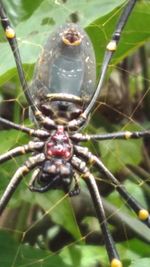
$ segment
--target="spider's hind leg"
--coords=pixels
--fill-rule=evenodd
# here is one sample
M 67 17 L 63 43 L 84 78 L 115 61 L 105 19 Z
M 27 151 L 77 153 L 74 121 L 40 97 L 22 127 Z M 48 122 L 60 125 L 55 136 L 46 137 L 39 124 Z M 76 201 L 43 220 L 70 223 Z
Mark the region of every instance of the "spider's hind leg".
M 107 220 L 104 209 L 100 194 L 94 177 L 86 165 L 86 163 L 78 157 L 74 156 L 72 159 L 72 164 L 77 171 L 81 174 L 88 187 L 90 193 L 95 209 L 97 216 L 103 235 L 105 244 L 109 258 L 110 262 L 110 267 L 122 267 L 122 264 L 119 258 L 119 256 L 115 246 L 115 244 L 111 235 L 108 227 Z
M 120 195 L 125 201 L 130 208 L 135 212 L 139 220 L 143 223 L 148 227 L 150 228 L 150 215 L 147 209 L 143 208 L 140 204 L 133 196 L 129 194 L 125 188 L 115 177 L 105 166 L 99 158 L 94 155 L 86 149 L 82 147 L 78 146 L 74 146 L 74 148 L 78 156 L 85 159 L 88 161 L 92 162 L 99 171 L 104 174 L 106 178 L 108 178 L 111 182 L 112 184 Z

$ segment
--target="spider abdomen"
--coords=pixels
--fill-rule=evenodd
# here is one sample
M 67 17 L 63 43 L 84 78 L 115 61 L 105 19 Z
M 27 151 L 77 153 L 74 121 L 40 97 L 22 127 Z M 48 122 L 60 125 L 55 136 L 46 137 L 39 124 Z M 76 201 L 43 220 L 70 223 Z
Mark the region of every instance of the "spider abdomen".
M 60 120 L 60 117 L 67 121 L 75 117 L 79 116 L 88 104 L 92 97 L 95 90 L 96 72 L 95 57 L 93 48 L 90 39 L 82 28 L 76 24 L 70 23 L 59 27 L 56 32 L 51 35 L 47 41 L 36 65 L 33 81 L 30 89 L 36 104 L 43 113 L 52 117 L 55 121 Z

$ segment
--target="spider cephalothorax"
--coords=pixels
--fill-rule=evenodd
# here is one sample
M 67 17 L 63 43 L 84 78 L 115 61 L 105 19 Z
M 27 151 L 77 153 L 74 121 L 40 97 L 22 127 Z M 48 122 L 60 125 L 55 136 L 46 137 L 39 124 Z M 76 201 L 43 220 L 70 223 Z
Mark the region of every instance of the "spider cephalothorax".
M 60 158 L 66 161 L 68 161 L 72 156 L 73 151 L 72 150 L 72 145 L 68 135 L 67 132 L 64 131 L 64 127 L 62 126 L 58 126 L 57 130 L 52 134 L 51 135 L 47 142 L 45 146 L 45 154 L 47 158 Z

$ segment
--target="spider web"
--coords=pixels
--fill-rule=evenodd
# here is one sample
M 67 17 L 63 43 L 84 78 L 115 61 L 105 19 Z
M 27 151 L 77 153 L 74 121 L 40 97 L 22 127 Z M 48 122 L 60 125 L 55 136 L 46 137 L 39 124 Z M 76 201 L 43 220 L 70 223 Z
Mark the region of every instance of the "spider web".
M 34 266 L 38 267 L 55 266 L 107 266 L 108 262 L 107 255 L 88 191 L 81 179 L 79 181 L 81 188 L 81 195 L 70 199 L 63 192 L 56 190 L 41 194 L 32 193 L 27 189 L 30 175 L 22 181 L 22 182 L 10 201 L 9 207 L 0 219 L 0 259 L 2 267 Z M 87 133 L 97 133 L 130 130 L 143 130 L 149 128 L 149 119 L 145 115 L 149 111 L 145 111 L 147 98 L 150 92 L 150 85 L 145 92 L 142 85 L 145 81 L 150 82 L 150 78 L 143 73 L 143 64 L 138 50 L 131 54 L 134 49 L 147 40 L 150 35 L 148 27 L 148 18 L 150 14 L 150 4 L 146 1 L 142 1 L 135 9 L 122 37 L 121 43 L 108 71 L 108 77 L 111 71 L 111 80 L 106 83 L 92 113 L 89 125 L 83 131 Z M 68 21 L 78 19 L 83 27 L 87 27 L 87 31 L 94 45 L 96 55 L 98 72 L 101 65 L 105 47 L 114 29 L 116 20 L 125 3 L 124 1 L 120 1 L 123 6 L 119 7 L 117 1 L 111 4 L 107 1 L 84 1 L 80 4 L 76 1 L 58 1 L 47 0 L 38 2 L 33 8 L 32 12 L 28 6 L 15 20 L 18 40 L 27 79 L 31 81 L 33 70 L 33 64 L 42 50 L 44 42 L 54 27 Z M 106 217 L 110 225 L 121 258 L 125 266 L 142 266 L 150 263 L 149 250 L 150 233 L 146 227 L 137 221 L 134 214 L 128 208 L 111 186 L 110 182 L 96 172 L 93 173 L 100 184 L 100 189 L 106 213 Z M 150 178 L 148 172 L 150 168 L 148 153 L 148 141 L 143 144 L 142 140 L 131 140 L 125 141 L 112 140 L 95 143 L 90 142 L 86 144 L 93 153 L 100 157 L 105 164 L 125 185 L 128 190 L 143 206 L 148 208 L 149 182 Z M 0 66 L 1 76 L 1 115 L 17 123 L 33 126 L 33 122 L 28 119 L 28 106 L 21 90 L 14 65 L 14 61 L 9 48 L 0 42 L 2 54 Z M 0 133 L 2 142 L 0 148 L 2 153 L 18 145 L 27 143 L 29 139 L 26 135 L 14 130 L 3 129 Z M 0 166 L 1 182 L 1 195 L 16 169 L 24 162 L 27 157 L 23 156 L 18 158 L 14 158 L 10 161 Z M 16 7 L 17 1 L 11 1 L 6 8 L 13 14 L 14 6 Z M 147 60 L 149 62 L 149 45 L 146 45 Z M 121 64 L 121 60 L 130 53 L 130 57 Z M 117 68 L 111 70 L 118 62 Z M 140 24 L 136 24 L 139 18 Z M 17 27 L 17 19 L 20 22 Z M 92 165 L 89 170 L 93 171 Z M 10 10 L 9 5 L 13 4 Z M 88 28 L 89 23 L 93 23 Z M 115 6 L 119 8 L 114 10 Z

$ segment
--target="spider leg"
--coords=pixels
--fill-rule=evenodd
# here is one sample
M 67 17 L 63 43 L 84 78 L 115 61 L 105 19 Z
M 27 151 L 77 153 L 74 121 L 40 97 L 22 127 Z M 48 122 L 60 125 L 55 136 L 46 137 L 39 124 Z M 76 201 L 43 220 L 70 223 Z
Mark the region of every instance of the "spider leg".
M 46 192 L 50 189 L 54 188 L 55 184 L 56 186 L 57 181 L 59 182 L 61 178 L 60 179 L 60 174 L 55 176 L 54 178 L 49 181 L 49 182 L 42 186 L 43 185 L 38 186 L 36 185 L 37 179 L 38 173 L 39 175 L 40 170 L 35 170 L 35 171 L 32 176 L 29 186 L 29 189 L 34 192 L 37 192 L 42 193 Z M 64 190 L 70 197 L 78 195 L 80 192 L 80 190 L 78 182 L 76 178 L 77 177 L 74 177 L 75 181 L 75 183 L 74 187 L 71 191 L 65 190 L 67 188 L 64 188 Z
M 127 22 L 129 16 L 132 11 L 137 0 L 130 0 L 125 7 L 117 23 L 114 33 L 113 33 L 111 41 L 107 44 L 106 51 L 104 56 L 100 78 L 97 88 L 93 96 L 92 100 L 84 112 L 85 115 L 88 116 L 94 106 L 103 84 L 108 66 L 109 63 L 112 57 L 113 53 L 117 50 L 117 46 L 121 36 L 121 34 Z
M 13 53 L 17 68 L 20 81 L 25 95 L 28 102 L 31 107 L 33 112 L 35 112 L 36 108 L 33 104 L 34 102 L 30 93 L 30 92 L 25 76 L 21 61 L 20 53 L 18 47 L 18 45 L 14 29 L 11 26 L 11 24 L 8 18 L 5 13 L 3 6 L 2 1 L 0 1 L 0 15 L 1 23 L 3 27 L 6 37 L 9 43 L 11 49 Z
M 76 196 L 80 194 L 80 189 L 78 181 L 76 176 L 74 173 L 74 178 L 75 182 L 74 187 L 71 191 L 70 190 L 68 194 L 70 198 L 71 197 Z
M 42 114 L 34 104 L 34 100 L 30 92 L 29 88 L 25 75 L 23 68 L 20 54 L 17 41 L 15 32 L 11 25 L 11 24 L 7 16 L 6 16 L 2 1 L 3 0 L 0 0 L 0 15 L 1 23 L 5 33 L 5 35 L 9 43 L 11 49 L 13 53 L 16 65 L 18 72 L 19 77 L 22 88 L 28 102 L 31 108 L 33 113 L 38 121 L 39 121 L 43 124 L 45 124 L 49 126 L 49 128 L 56 128 L 56 126 L 53 120 L 52 120 L 48 117 L 43 116 Z
M 98 97 L 104 81 L 109 63 L 114 53 L 117 49 L 117 46 L 121 36 L 123 30 L 127 22 L 129 16 L 133 9 L 135 4 L 136 4 L 137 0 L 129 0 L 126 5 L 120 17 L 116 26 L 116 28 L 112 36 L 112 37 L 111 41 L 107 44 L 106 50 L 103 61 L 101 70 L 100 77 L 97 88 L 95 92 L 91 101 L 84 111 L 77 120 L 72 120 L 68 123 L 67 127 L 70 128 L 77 128 L 83 124 L 84 124 L 88 116 L 93 108 Z
M 149 212 L 140 205 L 137 200 L 128 193 L 125 188 L 115 177 L 105 166 L 97 157 L 90 152 L 89 152 L 87 148 L 85 148 L 78 146 L 74 146 L 75 152 L 82 157 L 87 160 L 89 160 L 89 162 L 95 164 L 96 166 L 100 171 L 102 173 L 110 180 L 115 187 L 118 192 L 121 196 L 126 202 L 131 209 L 136 213 L 140 221 L 142 222 L 149 227 L 150 227 L 150 216 Z
M 13 158 L 14 157 L 21 155 L 26 154 L 30 152 L 36 151 L 40 151 L 43 147 L 44 146 L 44 142 L 38 142 L 30 141 L 29 143 L 21 146 L 19 146 L 7 152 L 2 155 L 0 155 L 0 163 L 2 163 L 8 160 Z
M 53 187 L 53 184 L 57 182 L 59 179 L 60 181 L 60 175 L 56 175 L 56 177 L 54 177 L 51 181 L 50 179 L 49 183 L 46 183 L 46 185 L 38 187 L 37 185 L 36 187 L 37 175 L 39 174 L 37 174 L 33 176 L 29 185 L 29 189 L 34 192 L 37 192 L 42 193 L 46 192 Z
M 49 133 L 45 130 L 37 129 L 37 130 L 26 127 L 22 125 L 19 125 L 3 118 L 1 116 L 0 118 L 0 123 L 1 123 L 11 128 L 24 132 L 31 136 L 40 138 L 44 138 L 49 137 Z
M 29 158 L 16 172 L 9 183 L 7 187 L 0 200 L 0 214 L 2 214 L 2 213 L 9 201 L 12 195 L 15 191 L 17 188 L 17 187 L 22 180 L 24 176 L 32 170 L 32 169 L 45 160 L 45 155 L 42 153 L 35 156 Z
M 95 140 L 101 141 L 105 140 L 120 139 L 126 139 L 124 140 L 133 139 L 137 139 L 145 137 L 150 137 L 150 130 L 145 130 L 147 131 L 140 131 L 132 132 L 128 131 L 120 132 L 111 133 L 97 134 L 88 134 L 76 133 L 69 137 L 74 141 L 79 142 L 92 140 L 97 141 Z
M 93 201 L 95 209 L 96 209 L 97 216 L 104 238 L 105 245 L 106 247 L 110 262 L 111 265 L 109 266 L 114 267 L 116 266 L 121 267 L 122 265 L 122 263 L 120 261 L 119 256 L 115 247 L 115 244 L 109 231 L 106 217 L 102 202 L 94 176 L 92 175 L 87 167 L 85 162 L 79 159 L 78 157 L 74 156 L 73 157 L 71 161 L 72 164 L 75 169 L 82 174 L 82 177 L 85 181 L 87 185 Z

